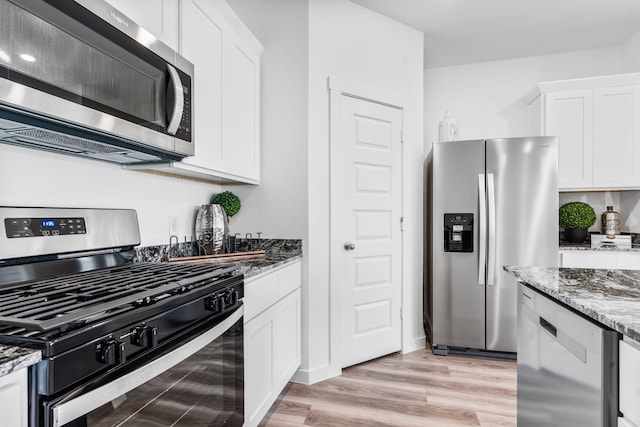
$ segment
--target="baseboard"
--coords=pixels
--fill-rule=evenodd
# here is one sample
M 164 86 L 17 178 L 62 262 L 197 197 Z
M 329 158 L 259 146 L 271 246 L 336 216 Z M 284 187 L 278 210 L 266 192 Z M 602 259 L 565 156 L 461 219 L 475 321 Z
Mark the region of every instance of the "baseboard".
M 296 371 L 291 379 L 292 382 L 308 385 L 316 383 L 333 377 L 340 376 L 342 372 L 342 370 L 333 366 L 327 365 L 321 367 L 310 370 L 299 369 Z
M 413 340 L 408 340 L 408 342 L 404 343 L 402 350 L 401 349 L 402 354 L 404 354 L 408 353 L 422 349 L 426 347 L 426 338 L 423 334 L 423 336 L 415 338 L 411 339 Z

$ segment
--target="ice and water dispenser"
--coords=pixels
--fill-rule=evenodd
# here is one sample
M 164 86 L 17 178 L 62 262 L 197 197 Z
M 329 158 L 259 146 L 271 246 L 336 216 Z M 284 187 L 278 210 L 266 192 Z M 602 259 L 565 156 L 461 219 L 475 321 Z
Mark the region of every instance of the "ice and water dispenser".
M 444 213 L 444 248 L 445 252 L 473 252 L 473 214 L 469 213 Z

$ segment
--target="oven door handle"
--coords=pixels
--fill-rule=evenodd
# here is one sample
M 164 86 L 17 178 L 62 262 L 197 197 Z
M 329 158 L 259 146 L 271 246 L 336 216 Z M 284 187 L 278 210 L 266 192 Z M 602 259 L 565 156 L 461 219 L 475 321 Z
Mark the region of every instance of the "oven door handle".
M 62 426 L 84 415 L 145 383 L 196 353 L 219 337 L 243 316 L 244 309 L 242 305 L 222 322 L 178 348 L 150 362 L 139 369 L 124 375 L 107 384 L 71 400 L 53 406 L 51 410 L 53 414 L 53 427 Z

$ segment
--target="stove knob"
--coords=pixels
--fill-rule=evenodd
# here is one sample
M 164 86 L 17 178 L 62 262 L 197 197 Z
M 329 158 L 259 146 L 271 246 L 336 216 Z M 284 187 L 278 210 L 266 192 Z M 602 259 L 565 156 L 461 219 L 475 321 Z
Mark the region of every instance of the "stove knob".
M 99 343 L 96 347 L 96 357 L 98 362 L 109 365 L 114 365 L 126 362 L 125 343 L 117 341 L 113 339 L 112 339 Z
M 158 342 L 158 332 L 156 327 L 152 327 L 146 325 L 142 326 L 138 326 L 132 330 L 131 341 L 132 344 L 138 346 L 148 348 L 155 347 Z
M 218 313 L 222 311 L 223 309 L 223 302 L 222 298 L 219 298 L 215 296 L 211 296 L 205 300 L 205 309 L 214 313 Z
M 231 290 L 226 294 L 224 298 L 225 304 L 226 307 L 230 307 L 236 304 L 238 300 L 238 293 Z

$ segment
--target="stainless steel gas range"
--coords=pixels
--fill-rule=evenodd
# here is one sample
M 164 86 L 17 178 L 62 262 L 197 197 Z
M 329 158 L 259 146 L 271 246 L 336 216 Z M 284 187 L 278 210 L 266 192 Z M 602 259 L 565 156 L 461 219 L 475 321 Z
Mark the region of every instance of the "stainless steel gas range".
M 0 207 L 2 230 L 0 234 L 0 342 L 41 349 L 43 360 L 29 369 L 29 420 L 31 426 L 166 426 L 220 425 L 241 426 L 243 422 L 243 277 L 230 265 L 134 263 L 134 246 L 140 243 L 136 212 L 131 210 Z

